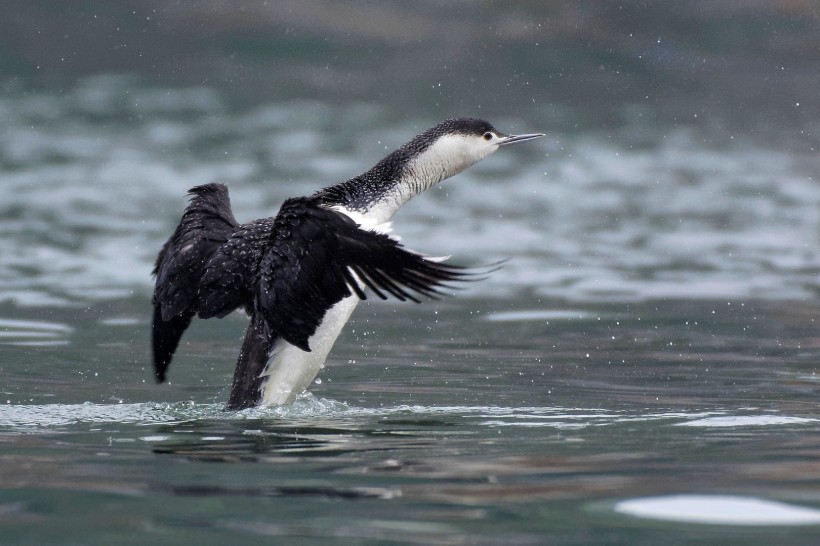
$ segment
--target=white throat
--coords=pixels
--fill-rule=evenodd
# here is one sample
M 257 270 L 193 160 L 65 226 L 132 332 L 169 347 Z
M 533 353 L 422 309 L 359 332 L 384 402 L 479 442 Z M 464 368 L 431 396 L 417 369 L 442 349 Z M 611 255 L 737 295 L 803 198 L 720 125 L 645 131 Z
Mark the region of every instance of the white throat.
M 402 178 L 364 213 L 371 222 L 379 224 L 389 221 L 399 208 L 412 198 L 442 181 L 459 173 L 498 149 L 496 144 L 482 141 L 473 136 L 461 135 L 444 135 L 408 163 L 403 173 Z
M 463 170 L 476 163 L 497 149 L 497 145 L 482 141 L 473 136 L 452 134 L 440 137 L 433 144 L 411 161 L 408 166 L 406 176 L 419 185 L 420 191 L 424 191 L 437 183 L 457 174 Z

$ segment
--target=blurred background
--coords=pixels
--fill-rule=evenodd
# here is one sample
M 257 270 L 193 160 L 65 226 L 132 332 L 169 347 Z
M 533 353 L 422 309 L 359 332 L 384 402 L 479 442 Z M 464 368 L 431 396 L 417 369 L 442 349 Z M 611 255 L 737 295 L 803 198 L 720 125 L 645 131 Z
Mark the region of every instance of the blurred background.
M 811 1 L 563 2 L 239 2 L 214 0 L 199 2 L 3 2 L 0 11 L 0 298 L 23 306 L 72 303 L 149 293 L 151 260 L 181 213 L 187 188 L 217 179 L 230 185 L 239 221 L 273 214 L 285 197 L 311 192 L 364 171 L 387 152 L 444 117 L 483 116 L 505 132 L 547 131 L 549 138 L 497 156 L 416 201 L 397 217 L 399 231 L 412 247 L 455 254 L 468 263 L 514 257 L 504 275 L 495 275 L 486 293 L 522 291 L 551 298 L 623 300 L 671 297 L 815 297 L 817 282 L 820 188 L 817 183 L 820 68 L 820 7 Z

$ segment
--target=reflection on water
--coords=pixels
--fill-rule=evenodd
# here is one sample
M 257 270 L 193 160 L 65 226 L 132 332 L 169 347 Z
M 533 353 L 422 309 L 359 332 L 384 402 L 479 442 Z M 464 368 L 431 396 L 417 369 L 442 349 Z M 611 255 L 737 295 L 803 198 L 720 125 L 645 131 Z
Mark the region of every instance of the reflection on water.
M 760 526 L 775 525 L 813 525 L 820 524 L 820 510 L 812 509 L 759 499 L 730 496 L 678 495 L 667 497 L 634 499 L 620 502 L 615 507 L 616 512 L 652 519 L 709 524 Z
M 776 415 L 760 415 L 758 416 L 728 416 L 708 417 L 677 424 L 681 426 L 716 427 L 760 426 L 765 426 L 795 424 L 817 422 L 819 419 L 811 418 Z

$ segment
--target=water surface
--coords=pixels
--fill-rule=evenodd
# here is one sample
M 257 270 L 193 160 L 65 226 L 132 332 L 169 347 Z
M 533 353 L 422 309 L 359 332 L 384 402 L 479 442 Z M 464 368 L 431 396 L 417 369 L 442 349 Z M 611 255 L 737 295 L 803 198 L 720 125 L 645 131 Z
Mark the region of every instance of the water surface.
M 83 309 L 52 308 L 49 323 L 35 320 L 42 310 L 0 307 L 0 316 L 31 317 L 5 320 L 2 343 L 5 404 L 0 405 L 1 481 L 0 504 L 6 544 L 49 543 L 58 531 L 62 542 L 90 544 L 195 541 L 203 543 L 287 541 L 294 543 L 349 541 L 355 543 L 542 544 L 545 538 L 563 543 L 710 542 L 761 544 L 783 541 L 810 544 L 818 539 L 820 508 L 816 467 L 820 421 L 816 411 L 818 339 L 810 325 L 817 308 L 794 302 L 678 302 L 573 306 L 524 298 L 464 298 L 417 306 L 376 303 L 361 307 L 311 391 L 289 407 L 227 412 L 222 410 L 244 321 L 239 317 L 195 324 L 170 372 L 171 384 L 159 387 L 150 381 L 144 299 L 128 298 Z

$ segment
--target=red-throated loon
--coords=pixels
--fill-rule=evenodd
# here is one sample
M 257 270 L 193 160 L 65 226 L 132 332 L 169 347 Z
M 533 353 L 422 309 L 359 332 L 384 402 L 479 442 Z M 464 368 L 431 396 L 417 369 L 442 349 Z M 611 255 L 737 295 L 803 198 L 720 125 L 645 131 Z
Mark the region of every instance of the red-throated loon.
M 239 225 L 232 213 L 227 188 L 221 184 L 208 184 L 190 189 L 192 198 L 172 236 L 160 250 L 153 273 L 156 277 L 152 334 L 155 377 L 161 383 L 181 337 L 195 315 L 200 318 L 223 317 L 240 308 L 251 315 L 236 366 L 227 408 L 239 409 L 260 405 L 290 404 L 315 378 L 348 318 L 368 288 L 384 300 L 389 294 L 400 300 L 418 301 L 413 293 L 432 296 L 449 281 L 459 280 L 467 274 L 462 268 L 408 250 L 389 235 L 391 218 L 406 201 L 441 181 L 456 174 L 504 146 L 537 138 L 544 134 L 505 135 L 481 119 L 458 118 L 446 120 L 420 134 L 381 160 L 366 173 L 304 197 L 287 199 L 276 216 Z

